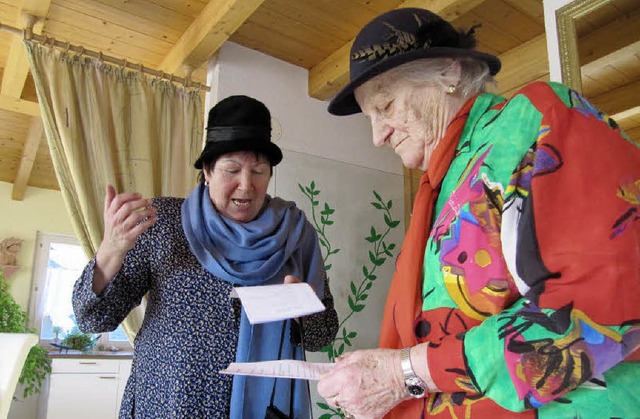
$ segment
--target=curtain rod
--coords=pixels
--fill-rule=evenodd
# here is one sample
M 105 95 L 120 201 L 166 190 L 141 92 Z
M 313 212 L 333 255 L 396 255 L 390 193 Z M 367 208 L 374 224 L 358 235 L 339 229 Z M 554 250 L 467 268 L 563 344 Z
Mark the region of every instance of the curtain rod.
M 23 35 L 24 39 L 28 40 L 32 39 L 44 45 L 49 44 L 67 50 L 71 50 L 79 54 L 88 56 L 126 68 L 144 73 L 181 84 L 188 88 L 193 88 L 201 90 L 210 91 L 210 87 L 199 82 L 192 82 L 189 77 L 180 77 L 157 70 L 145 67 L 141 64 L 130 63 L 125 59 L 119 59 L 102 53 L 86 49 L 82 46 L 73 45 L 67 42 L 61 42 L 52 37 L 37 34 L 32 32 L 31 28 L 27 28 L 23 30 L 0 22 L 0 29 L 8 31 L 18 35 Z

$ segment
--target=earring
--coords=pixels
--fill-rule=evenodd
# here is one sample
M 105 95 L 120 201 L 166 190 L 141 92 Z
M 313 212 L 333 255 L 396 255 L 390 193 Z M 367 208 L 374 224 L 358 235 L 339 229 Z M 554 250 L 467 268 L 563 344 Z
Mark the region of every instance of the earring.
M 447 94 L 451 95 L 456 93 L 457 89 L 458 88 L 454 85 L 449 85 L 446 91 Z
M 207 181 L 204 182 L 205 186 L 209 186 L 209 182 Z

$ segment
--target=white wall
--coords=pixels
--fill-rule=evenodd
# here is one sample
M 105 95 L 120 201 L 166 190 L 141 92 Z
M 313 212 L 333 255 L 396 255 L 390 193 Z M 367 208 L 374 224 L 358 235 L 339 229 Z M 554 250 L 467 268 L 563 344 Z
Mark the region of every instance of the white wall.
M 545 27 L 548 55 L 550 81 L 562 82 L 562 75 L 557 26 L 556 11 L 574 0 L 543 0 Z
M 333 265 L 328 272 L 332 291 L 340 320 L 352 313 L 347 302 L 351 294 L 351 282 L 358 286 L 364 281 L 363 268 L 374 269 L 378 279 L 373 282 L 362 311 L 352 315 L 344 326 L 347 332 L 357 332 L 357 336 L 347 350 L 376 347 L 383 310 L 396 256 L 400 248 L 404 230 L 403 170 L 400 159 L 388 148 L 378 149 L 372 146 L 370 124 L 361 114 L 347 117 L 334 117 L 326 111 L 328 103 L 311 98 L 307 94 L 308 74 L 306 70 L 232 43 L 226 43 L 210 65 L 208 83 L 213 89 L 206 102 L 207 110 L 218 101 L 230 95 L 244 94 L 262 101 L 270 109 L 274 122 L 275 143 L 283 149 L 284 159 L 276 168 L 269 193 L 296 202 L 312 220 L 314 212 L 318 220 L 325 203 L 335 211 L 331 216 L 333 224 L 324 226 L 326 236 L 333 249 L 340 249 L 339 253 L 330 256 L 327 262 Z M 373 227 L 378 232 L 385 232 L 384 211 L 374 208 L 371 202 L 375 201 L 373 191 L 377 192 L 385 202 L 392 200 L 391 218 L 401 222 L 385 239 L 386 245 L 395 244 L 394 258 L 390 258 L 380 267 L 375 267 L 369 259 L 371 244 L 365 240 Z M 315 208 L 299 188 L 311 186 L 311 181 L 320 192 L 315 198 L 319 203 Z M 323 353 L 308 354 L 308 360 L 326 362 L 329 358 Z M 323 413 L 317 407 L 313 417 L 318 417 Z
M 275 142 L 284 149 L 400 175 L 403 173 L 401 162 L 389 148 L 377 149 L 372 145 L 369 122 L 360 114 L 347 117 L 337 117 L 329 114 L 326 110 L 328 103 L 308 97 L 308 74 L 306 70 L 233 43 L 226 43 L 217 57 L 217 82 L 213 81 L 212 96 L 209 106 L 223 98 L 233 94 L 246 94 L 265 103 L 282 128 L 282 137 Z

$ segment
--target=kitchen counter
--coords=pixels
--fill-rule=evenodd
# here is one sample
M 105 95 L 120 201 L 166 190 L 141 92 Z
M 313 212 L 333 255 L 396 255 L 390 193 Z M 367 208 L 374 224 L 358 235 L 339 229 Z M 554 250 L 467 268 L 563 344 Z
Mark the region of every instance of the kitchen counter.
M 90 351 L 84 352 L 76 350 L 60 350 L 56 348 L 48 351 L 48 356 L 51 358 L 81 358 L 104 359 L 133 359 L 133 352 L 124 350 L 120 351 Z

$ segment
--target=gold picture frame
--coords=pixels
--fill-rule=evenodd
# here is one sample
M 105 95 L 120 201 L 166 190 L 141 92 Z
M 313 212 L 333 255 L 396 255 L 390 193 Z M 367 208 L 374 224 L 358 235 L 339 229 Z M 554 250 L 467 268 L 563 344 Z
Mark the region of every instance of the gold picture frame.
M 578 51 L 578 42 L 575 23 L 576 20 L 590 13 L 611 2 L 613 0 L 575 0 L 556 10 L 556 22 L 562 83 L 582 94 L 581 68 Z

